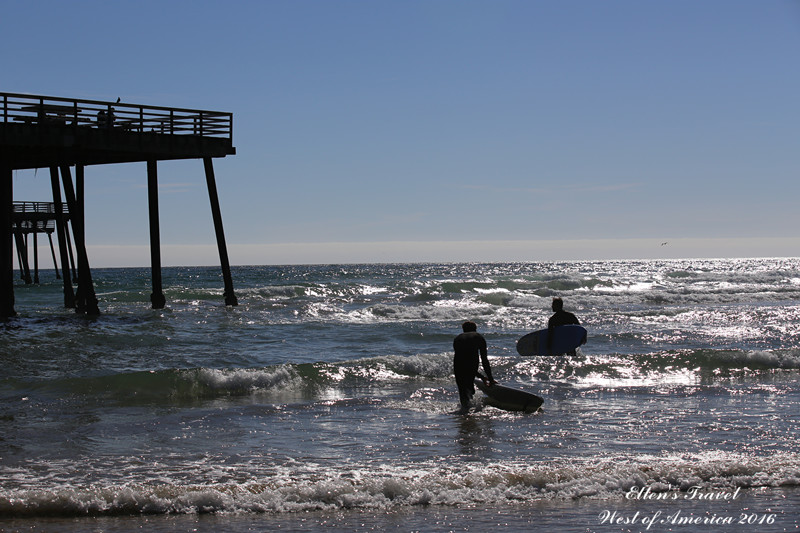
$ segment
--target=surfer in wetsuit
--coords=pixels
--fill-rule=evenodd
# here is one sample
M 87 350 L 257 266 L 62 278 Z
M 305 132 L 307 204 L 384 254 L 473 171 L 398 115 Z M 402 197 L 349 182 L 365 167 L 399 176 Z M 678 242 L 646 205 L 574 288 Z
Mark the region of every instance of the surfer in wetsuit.
M 547 338 L 548 351 L 550 351 L 551 340 L 554 338 L 554 329 L 559 326 L 566 325 L 578 325 L 580 324 L 576 316 L 572 313 L 563 310 L 563 300 L 559 297 L 554 297 L 552 303 L 552 309 L 555 313 L 550 318 L 548 322 L 548 340 Z M 575 355 L 575 351 L 571 350 L 570 355 Z
M 453 345 L 454 351 L 454 372 L 459 392 L 460 402 L 463 410 L 467 410 L 475 392 L 474 381 L 476 375 L 490 385 L 496 383 L 493 378 L 488 358 L 487 344 L 485 338 L 477 332 L 477 325 L 470 321 L 462 323 L 463 332 L 454 339 Z M 479 357 L 486 375 L 482 376 L 478 370 Z

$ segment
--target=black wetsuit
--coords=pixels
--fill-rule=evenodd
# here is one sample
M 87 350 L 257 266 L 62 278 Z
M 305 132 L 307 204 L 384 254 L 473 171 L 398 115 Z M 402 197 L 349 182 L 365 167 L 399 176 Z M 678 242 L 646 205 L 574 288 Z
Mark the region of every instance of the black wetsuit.
M 550 318 L 548 324 L 548 328 L 552 330 L 552 328 L 563 325 L 579 325 L 579 322 L 576 316 L 572 313 L 563 310 L 559 310 Z
M 555 314 L 548 320 L 548 328 L 549 332 L 547 342 L 548 352 L 551 351 L 550 347 L 552 342 L 554 328 L 559 326 L 568 325 L 579 325 L 579 321 L 575 315 L 562 309 L 555 312 Z M 575 350 L 569 352 L 570 356 L 575 354 Z
M 483 336 L 475 331 L 458 334 L 453 343 L 454 353 L 454 371 L 462 407 L 468 407 L 471 399 L 475 392 L 474 380 L 478 373 L 479 358 L 482 363 L 486 376 L 490 382 L 493 380 L 487 354 L 487 345 Z

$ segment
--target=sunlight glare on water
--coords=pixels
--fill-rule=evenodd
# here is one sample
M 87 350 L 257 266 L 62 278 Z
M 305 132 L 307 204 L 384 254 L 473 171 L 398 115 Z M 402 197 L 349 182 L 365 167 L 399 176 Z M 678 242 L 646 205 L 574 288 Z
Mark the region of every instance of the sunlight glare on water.
M 605 531 L 597 519 L 603 511 L 711 513 L 777 511 L 782 531 L 798 526 L 800 451 L 796 431 L 800 420 L 800 259 L 609 261 L 554 263 L 343 265 L 239 267 L 233 270 L 240 306 L 222 306 L 220 273 L 213 268 L 164 269 L 168 309 L 150 310 L 148 269 L 100 269 L 95 273 L 102 315 L 91 321 L 60 308 L 61 286 L 55 281 L 17 291 L 18 317 L 6 323 L 0 345 L 0 520 L 22 520 L 34 530 L 49 519 L 73 533 L 122 515 L 131 519 L 129 531 L 150 529 L 157 516 L 194 526 L 197 519 L 236 533 L 262 529 L 352 531 L 361 518 L 381 530 L 397 527 L 426 530 L 430 520 L 452 525 L 458 516 L 490 528 L 498 516 L 509 529 L 522 531 L 549 521 L 555 531 L 569 518 L 576 531 Z M 503 384 L 543 397 L 542 412 L 530 414 L 497 409 L 478 391 L 471 412 L 460 415 L 452 371 L 452 341 L 466 319 L 474 320 L 487 341 L 494 377 Z M 515 342 L 524 334 L 547 326 L 552 296 L 560 296 L 588 330 L 588 341 L 575 356 L 519 356 Z M 702 503 L 665 504 L 625 499 L 630 488 L 647 488 L 678 496 L 690 485 L 705 491 L 743 489 L 746 496 L 725 508 Z

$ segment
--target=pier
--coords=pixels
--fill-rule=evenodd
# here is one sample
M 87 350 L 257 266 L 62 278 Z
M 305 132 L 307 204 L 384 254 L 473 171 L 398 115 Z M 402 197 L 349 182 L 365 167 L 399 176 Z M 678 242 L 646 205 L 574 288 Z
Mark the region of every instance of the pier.
M 20 275 L 26 284 L 39 283 L 38 238 L 40 234 L 46 235 L 49 241 L 56 278 L 61 279 L 56 258 L 52 235 L 56 228 L 56 214 L 54 202 L 13 202 L 12 232 L 16 246 Z M 68 250 L 70 254 L 70 269 L 64 266 L 66 275 L 72 272 L 73 280 L 77 279 L 71 243 L 67 242 Z M 31 237 L 33 241 L 32 245 L 34 266 L 33 271 L 33 277 L 31 277 L 30 258 L 29 249 Z M 61 214 L 62 224 L 70 217 L 65 205 Z
M 232 113 L 123 103 L 9 93 L 0 93 L 2 100 L 2 119 L 0 123 L 0 215 L 5 230 L 0 232 L 0 319 L 15 316 L 14 285 L 14 247 L 15 243 L 22 278 L 28 283 L 38 283 L 38 235 L 48 235 L 57 275 L 58 268 L 51 235 L 56 234 L 64 282 L 64 306 L 89 315 L 99 314 L 86 248 L 85 236 L 84 175 L 86 167 L 119 163 L 145 162 L 147 178 L 152 282 L 151 305 L 158 310 L 166 306 L 162 287 L 158 195 L 158 161 L 202 158 L 204 167 L 223 278 L 225 304 L 234 306 L 238 303 L 234 292 L 212 160 L 236 154 L 233 144 L 233 118 Z M 23 169 L 49 169 L 53 197 L 51 202 L 13 202 L 13 171 Z M 31 237 L 34 242 L 34 279 L 30 277 L 28 242 Z

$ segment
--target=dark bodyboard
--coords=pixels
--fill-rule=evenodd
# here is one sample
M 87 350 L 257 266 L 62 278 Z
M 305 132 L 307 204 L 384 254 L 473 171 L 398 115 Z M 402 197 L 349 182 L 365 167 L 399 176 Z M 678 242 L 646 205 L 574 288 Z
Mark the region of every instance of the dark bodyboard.
M 497 384 L 486 386 L 482 380 L 476 379 L 475 384 L 486 396 L 490 404 L 502 409 L 513 411 L 521 411 L 531 413 L 538 411 L 544 400 L 540 397 L 532 393 Z
M 523 356 L 543 355 L 547 356 L 551 355 L 556 356 L 571 352 L 581 345 L 586 343 L 587 337 L 587 333 L 586 329 L 578 325 L 565 325 L 554 328 L 554 339 L 548 348 L 549 329 L 544 329 L 530 333 L 520 338 L 517 342 L 516 348 L 518 353 Z

